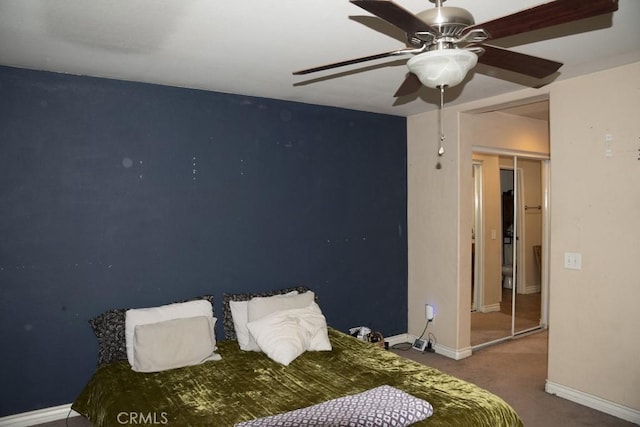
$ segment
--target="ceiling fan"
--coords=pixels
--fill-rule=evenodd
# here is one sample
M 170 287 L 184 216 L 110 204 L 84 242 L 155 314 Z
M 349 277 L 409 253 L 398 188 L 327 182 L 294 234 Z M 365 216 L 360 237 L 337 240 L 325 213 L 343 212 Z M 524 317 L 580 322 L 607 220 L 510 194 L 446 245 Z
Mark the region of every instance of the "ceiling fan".
M 562 63 L 537 57 L 490 45 L 485 42 L 612 12 L 618 10 L 618 0 L 556 0 L 480 24 L 475 24 L 473 16 L 463 8 L 442 6 L 445 0 L 430 0 L 436 7 L 414 14 L 390 0 L 349 0 L 354 4 L 381 18 L 406 32 L 407 40 L 406 48 L 339 62 L 294 72 L 293 75 L 302 75 L 393 56 L 414 54 L 407 62 L 409 70 L 404 81 L 393 96 L 398 97 L 415 93 L 422 85 L 440 89 L 442 99 L 444 88 L 457 85 L 464 79 L 467 73 L 477 62 L 540 79 L 551 75 L 561 67 Z

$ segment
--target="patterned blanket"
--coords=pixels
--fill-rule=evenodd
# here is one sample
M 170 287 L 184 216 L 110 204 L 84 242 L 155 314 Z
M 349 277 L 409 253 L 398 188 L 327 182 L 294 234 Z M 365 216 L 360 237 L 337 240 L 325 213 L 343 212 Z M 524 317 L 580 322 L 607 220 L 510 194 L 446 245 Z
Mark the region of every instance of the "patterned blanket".
M 315 405 L 277 415 L 257 419 L 236 424 L 236 427 L 290 427 L 297 426 L 320 427 L 358 427 L 362 426 L 389 427 L 400 427 L 407 426 L 430 417 L 433 413 L 433 409 L 430 403 L 388 385 L 384 385 L 361 393 L 331 400 Z

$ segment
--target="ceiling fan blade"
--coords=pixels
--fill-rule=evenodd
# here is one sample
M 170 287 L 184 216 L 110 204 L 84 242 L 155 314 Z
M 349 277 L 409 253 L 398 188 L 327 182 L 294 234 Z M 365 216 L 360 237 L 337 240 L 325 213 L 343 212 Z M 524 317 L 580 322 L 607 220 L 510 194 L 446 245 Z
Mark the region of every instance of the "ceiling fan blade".
M 467 27 L 465 33 L 473 29 L 482 28 L 489 34 L 491 39 L 497 39 L 522 33 L 595 16 L 616 11 L 618 7 L 618 0 L 557 0 L 486 22 Z
M 544 78 L 554 73 L 563 65 L 562 63 L 501 48 L 494 46 L 483 44 L 484 53 L 477 59 L 480 63 L 515 72 L 537 78 Z
M 418 91 L 422 85 L 422 84 L 416 75 L 412 73 L 408 73 L 405 78 L 405 79 L 393 96 L 397 98 L 403 96 L 410 95 Z
M 349 0 L 354 4 L 377 16 L 403 30 L 410 35 L 420 32 L 426 32 L 438 35 L 439 31 L 427 24 L 412 13 L 389 0 Z
M 326 70 L 373 60 L 392 56 L 396 56 L 405 54 L 422 52 L 425 49 L 407 48 L 388 52 L 352 59 L 316 67 L 293 72 L 293 75 L 302 75 Z

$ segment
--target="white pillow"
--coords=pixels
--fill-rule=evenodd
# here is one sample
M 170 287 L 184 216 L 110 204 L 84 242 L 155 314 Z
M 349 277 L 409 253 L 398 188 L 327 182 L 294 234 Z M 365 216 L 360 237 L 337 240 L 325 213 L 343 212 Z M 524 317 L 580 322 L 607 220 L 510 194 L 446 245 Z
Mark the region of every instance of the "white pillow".
M 332 349 L 331 343 L 328 334 L 328 330 L 326 320 L 319 306 L 314 302 L 299 312 L 301 325 L 310 332 L 311 337 L 307 351 L 331 351 Z
M 229 305 L 233 321 L 237 341 L 241 350 L 248 351 L 261 351 L 255 342 L 256 341 L 251 342 L 249 331 L 247 327 L 248 318 L 247 311 L 248 301 L 230 301 Z
M 274 312 L 307 307 L 315 300 L 315 294 L 311 290 L 300 294 L 288 296 L 287 298 L 257 297 L 251 299 L 248 303 L 247 311 L 248 317 L 248 322 L 252 322 L 268 315 Z
M 251 333 L 262 350 L 271 359 L 286 366 L 303 353 L 309 345 L 310 337 L 307 331 L 302 328 L 297 317 L 286 315 L 287 311 L 281 311 L 253 322 L 249 322 L 247 325 Z
M 133 366 L 134 362 L 134 351 L 133 340 L 136 325 L 141 325 L 160 322 L 173 319 L 203 316 L 208 317 L 213 317 L 213 310 L 210 302 L 205 300 L 198 300 L 181 303 L 177 303 L 156 307 L 137 309 L 131 309 L 126 311 L 125 322 L 125 337 L 128 362 Z
M 269 358 L 286 366 L 307 350 L 320 351 L 328 351 L 332 349 L 327 332 L 326 320 L 317 304 L 313 303 L 304 308 L 279 311 L 270 314 L 258 320 L 248 323 L 247 327 L 261 349 Z
M 262 297 L 254 297 L 248 302 L 247 311 L 248 323 L 262 318 L 274 312 L 305 307 L 315 300 L 315 295 L 311 290 L 303 293 L 291 295 L 284 298 Z M 261 351 L 260 347 L 251 333 L 249 335 L 249 342 L 248 347 L 256 350 L 253 351 Z
M 220 356 L 215 353 L 216 347 L 215 337 L 212 333 L 216 319 L 210 316 L 197 316 L 199 317 L 179 318 L 150 324 L 136 325 L 134 329 L 134 362 L 132 369 L 138 372 L 157 372 L 171 369 L 200 364 L 210 360 L 221 360 Z
M 230 301 L 229 304 L 233 322 L 237 341 L 241 349 L 247 351 L 260 351 L 260 349 L 253 338 L 251 336 L 247 327 L 248 317 L 248 305 L 249 301 Z M 275 295 L 268 297 L 257 297 L 253 298 L 270 299 L 280 299 L 284 297 L 288 297 L 298 295 L 299 291 L 292 291 L 288 293 Z

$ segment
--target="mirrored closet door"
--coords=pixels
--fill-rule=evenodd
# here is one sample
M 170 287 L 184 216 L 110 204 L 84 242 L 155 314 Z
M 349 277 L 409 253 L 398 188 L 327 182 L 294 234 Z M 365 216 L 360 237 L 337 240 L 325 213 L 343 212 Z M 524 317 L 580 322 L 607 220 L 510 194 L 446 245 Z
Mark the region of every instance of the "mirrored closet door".
M 545 159 L 487 153 L 474 153 L 473 162 L 474 197 L 473 203 L 472 256 L 471 347 L 478 347 L 501 341 L 522 333 L 540 328 L 545 324 L 543 308 L 544 304 L 543 292 L 546 283 L 542 255 L 548 202 L 547 179 L 548 163 Z

